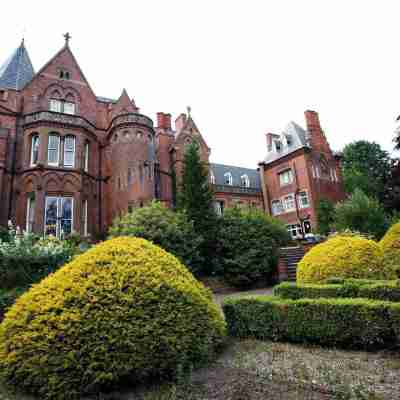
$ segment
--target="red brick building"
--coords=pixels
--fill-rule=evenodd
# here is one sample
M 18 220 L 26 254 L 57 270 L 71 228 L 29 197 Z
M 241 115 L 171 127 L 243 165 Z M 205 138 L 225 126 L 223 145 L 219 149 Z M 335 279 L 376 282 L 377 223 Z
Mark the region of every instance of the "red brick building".
M 326 137 L 321 127 L 318 115 L 315 111 L 305 111 L 306 130 L 291 121 L 281 134 L 266 133 L 267 155 L 264 161 L 259 164 L 260 168 L 265 208 L 266 212 L 282 220 L 287 226 L 293 237 L 301 237 L 316 228 L 318 224 L 316 210 L 319 200 L 324 199 L 337 202 L 345 198 L 340 165 L 340 159 L 331 150 Z
M 174 202 L 172 171 L 176 171 L 178 182 L 182 167 L 182 158 L 185 146 L 193 140 L 199 142 L 203 160 L 208 162 L 210 150 L 190 114 L 181 114 L 176 120 L 173 129 L 170 114 L 158 113 L 156 128 L 148 116 L 142 113 L 124 89 L 117 100 L 96 96 L 69 47 L 69 35 L 65 35 L 65 45 L 36 74 L 23 42 L 0 69 L 0 225 L 6 225 L 10 219 L 23 229 L 40 234 L 45 233 L 60 236 L 74 231 L 84 235 L 94 235 L 105 232 L 115 217 L 156 198 L 170 205 Z M 215 185 L 218 210 L 233 203 L 245 204 L 262 208 L 263 200 L 258 171 L 211 164 L 210 178 Z

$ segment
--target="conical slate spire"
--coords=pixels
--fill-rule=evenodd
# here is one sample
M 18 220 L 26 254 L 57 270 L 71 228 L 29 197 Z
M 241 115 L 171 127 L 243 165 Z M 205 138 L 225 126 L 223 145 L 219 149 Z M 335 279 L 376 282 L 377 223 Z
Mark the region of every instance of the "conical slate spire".
M 21 90 L 25 85 L 28 82 L 32 79 L 35 73 L 28 53 L 26 49 L 23 40 L 21 44 L 0 68 L 0 89 L 10 89 Z

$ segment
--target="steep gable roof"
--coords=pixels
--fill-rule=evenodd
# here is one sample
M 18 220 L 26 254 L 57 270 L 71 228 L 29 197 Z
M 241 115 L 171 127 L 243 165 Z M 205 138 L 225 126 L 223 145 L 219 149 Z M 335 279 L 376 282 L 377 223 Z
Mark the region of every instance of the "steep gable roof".
M 0 68 L 0 89 L 9 89 L 20 90 L 31 80 L 35 73 L 34 69 L 27 50 L 26 49 L 23 40 L 21 44 L 14 52 L 5 62 Z
M 130 99 L 126 90 L 127 89 L 123 89 L 122 93 L 117 101 L 114 105 L 113 114 L 115 116 L 119 114 L 128 113 L 134 113 L 138 111 L 138 109 L 135 104 L 133 100 Z
M 300 149 L 305 147 L 309 147 L 307 136 L 307 132 L 295 122 L 291 121 L 285 128 L 281 134 L 282 135 L 278 135 L 281 142 L 281 149 L 278 151 L 274 146 L 268 153 L 264 161 L 267 164 L 277 160 Z

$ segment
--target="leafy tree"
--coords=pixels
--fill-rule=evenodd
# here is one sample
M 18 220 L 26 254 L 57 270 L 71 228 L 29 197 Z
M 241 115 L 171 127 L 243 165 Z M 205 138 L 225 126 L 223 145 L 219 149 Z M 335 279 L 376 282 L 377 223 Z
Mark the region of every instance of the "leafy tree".
M 178 208 L 185 211 L 189 220 L 193 221 L 195 231 L 204 238 L 202 246 L 202 254 L 206 261 L 204 273 L 210 273 L 212 270 L 213 255 L 215 250 L 215 240 L 217 229 L 217 217 L 213 207 L 213 193 L 209 184 L 209 173 L 207 165 L 200 159 L 199 146 L 194 140 L 186 149 L 183 160 L 183 170 L 182 179 L 178 195 Z
M 335 208 L 334 227 L 339 231 L 348 230 L 357 231 L 363 234 L 371 235 L 377 239 L 380 239 L 385 233 L 388 227 L 388 221 L 383 208 L 379 202 L 374 198 L 369 197 L 359 189 L 356 189 L 348 200 L 337 204 Z
M 343 150 L 343 156 L 342 163 L 345 188 L 348 193 L 353 193 L 356 189 L 360 189 L 368 196 L 376 197 L 383 203 L 385 195 L 385 186 L 390 176 L 391 162 L 388 152 L 384 151 L 378 143 L 362 140 L 347 144 Z
M 248 287 L 257 282 L 263 281 L 266 282 L 270 279 L 277 265 L 277 257 L 279 247 L 288 243 L 290 237 L 285 226 L 278 220 L 268 216 L 263 211 L 248 209 L 241 209 L 236 207 L 226 210 L 220 220 L 220 228 L 218 232 L 216 257 L 219 265 L 219 274 L 223 275 L 226 280 L 234 286 L 243 287 Z
M 158 202 L 154 201 L 149 205 L 142 208 L 138 208 L 122 217 L 115 220 L 109 231 L 110 237 L 129 236 L 140 237 L 149 240 L 158 245 L 167 251 L 173 254 L 193 272 L 196 273 L 200 270 L 203 264 L 203 259 L 200 253 L 200 246 L 202 243 L 202 238 L 196 234 L 192 223 L 183 212 L 175 212 L 167 208 Z
M 335 210 L 334 204 L 329 200 L 325 199 L 322 199 L 318 202 L 317 207 L 318 230 L 318 232 L 323 235 L 328 235 L 331 230 L 331 226 L 334 220 L 334 216 Z

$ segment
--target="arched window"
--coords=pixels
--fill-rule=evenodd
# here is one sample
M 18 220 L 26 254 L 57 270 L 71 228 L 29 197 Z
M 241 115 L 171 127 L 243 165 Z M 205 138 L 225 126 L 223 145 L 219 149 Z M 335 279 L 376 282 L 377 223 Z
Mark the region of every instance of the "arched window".
M 241 176 L 241 183 L 243 187 L 249 188 L 250 186 L 250 182 L 249 178 L 247 174 L 245 174 Z
M 75 164 L 75 136 L 69 135 L 64 138 L 64 166 L 67 167 L 71 167 L 73 168 Z
M 48 138 L 48 163 L 49 165 L 58 166 L 59 164 L 59 156 L 60 150 L 59 152 L 60 146 L 60 139 L 59 135 L 55 133 L 51 133 Z
M 31 166 L 33 166 L 37 165 L 39 157 L 39 151 L 40 139 L 38 134 L 34 134 L 31 138 L 31 153 L 30 162 Z
M 210 170 L 210 180 L 211 184 L 215 185 L 216 182 L 215 177 L 215 176 L 212 170 Z
M 231 187 L 233 183 L 232 174 L 230 172 L 228 172 L 224 174 L 224 184 L 226 185 L 230 185 Z

